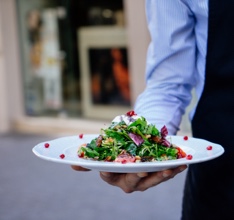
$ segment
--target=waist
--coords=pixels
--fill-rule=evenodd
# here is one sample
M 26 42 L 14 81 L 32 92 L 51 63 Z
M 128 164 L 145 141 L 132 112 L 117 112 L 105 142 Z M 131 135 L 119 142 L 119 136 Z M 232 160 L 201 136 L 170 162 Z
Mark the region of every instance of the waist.
M 224 91 L 221 93 L 226 92 L 228 94 L 229 94 L 234 91 L 234 73 L 233 76 L 225 76 L 227 77 L 215 76 L 209 75 L 206 79 L 205 86 L 205 90 L 203 91 L 211 91 L 209 92 L 216 91 Z

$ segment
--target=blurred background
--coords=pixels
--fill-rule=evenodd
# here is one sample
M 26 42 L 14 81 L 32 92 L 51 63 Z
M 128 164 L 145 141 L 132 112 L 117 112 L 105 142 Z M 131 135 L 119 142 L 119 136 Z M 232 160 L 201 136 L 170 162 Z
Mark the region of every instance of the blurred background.
M 160 187 L 141 193 L 125 195 L 118 189 L 108 186 L 100 180 L 97 172 L 81 173 L 76 173 L 68 167 L 39 160 L 31 152 L 32 147 L 40 142 L 67 135 L 76 135 L 80 133 L 99 133 L 101 127 L 108 122 L 115 116 L 131 110 L 137 97 L 144 89 L 144 77 L 146 52 L 150 39 L 146 24 L 144 0 L 120 0 L 116 1 L 98 0 L 0 0 L 0 169 L 1 173 L 0 184 L 0 219 L 88 219 L 118 219 L 119 217 L 137 219 L 179 219 L 181 208 L 181 200 L 184 177 L 184 173 Z M 190 128 L 188 118 L 188 113 L 194 102 L 192 102 L 183 119 L 179 135 L 190 135 Z

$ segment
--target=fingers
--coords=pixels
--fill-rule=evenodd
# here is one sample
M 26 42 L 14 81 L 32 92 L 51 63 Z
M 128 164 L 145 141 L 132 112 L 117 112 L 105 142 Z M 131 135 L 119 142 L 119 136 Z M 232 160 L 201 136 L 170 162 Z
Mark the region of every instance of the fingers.
M 139 173 L 141 174 L 133 173 L 116 173 L 100 172 L 100 177 L 106 182 L 111 185 L 119 187 L 125 192 L 128 193 L 130 193 L 134 191 L 137 191 L 137 186 L 138 184 L 141 180 L 143 178 L 148 174 L 144 173 Z
M 138 176 L 142 178 L 148 176 L 148 173 L 146 172 L 141 172 L 136 174 L 138 175 Z
M 172 178 L 179 173 L 186 169 L 188 167 L 185 165 L 172 169 L 166 170 L 158 172 L 148 173 L 143 172 L 141 173 L 124 173 L 118 174 L 120 173 L 115 173 L 101 172 L 100 175 L 103 180 L 109 184 L 115 186 L 120 187 L 124 192 L 129 193 L 136 191 L 144 191 L 151 187 L 155 186 L 167 180 Z
M 135 173 L 116 173 L 104 172 L 100 172 L 100 177 L 106 182 L 111 185 L 116 186 L 120 188 L 125 192 L 127 193 L 131 193 L 135 191 L 144 191 L 163 182 L 168 180 L 168 179 L 172 178 L 179 173 L 185 170 L 188 166 L 184 165 L 176 168 L 162 171 L 158 172 L 149 173 L 145 172 Z M 84 168 L 80 166 L 71 165 L 72 169 L 76 170 L 77 171 L 89 171 L 89 169 Z
M 175 167 L 177 168 L 162 171 L 162 174 L 164 178 L 168 178 L 168 179 L 172 178 L 178 174 L 179 173 L 183 171 L 187 168 L 187 165 L 181 165 L 183 166 Z
M 84 168 L 80 166 L 71 165 L 71 168 L 77 171 L 91 171 L 88 169 Z
M 106 182 L 111 185 L 117 185 L 117 183 L 120 179 L 120 177 L 122 174 L 115 173 L 105 172 L 100 172 L 100 177 Z
M 166 170 L 159 172 L 150 173 L 147 178 L 142 179 L 142 180 L 138 185 L 138 189 L 139 191 L 143 191 L 147 190 L 147 189 L 157 185 L 170 179 L 177 175 L 179 173 L 183 171 L 188 167 L 186 166 L 181 166 L 174 169 Z
M 138 191 L 138 187 L 140 183 L 144 177 L 145 176 L 140 175 L 139 177 L 139 174 L 134 173 L 132 174 L 126 174 L 125 177 L 125 181 L 123 185 L 122 183 L 123 189 L 126 193 L 130 193 L 134 191 Z

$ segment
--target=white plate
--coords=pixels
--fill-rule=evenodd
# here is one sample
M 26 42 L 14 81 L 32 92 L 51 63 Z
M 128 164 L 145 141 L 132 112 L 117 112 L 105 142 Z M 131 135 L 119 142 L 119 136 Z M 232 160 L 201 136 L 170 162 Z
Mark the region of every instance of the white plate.
M 133 163 L 129 163 L 123 164 L 115 162 L 106 162 L 89 160 L 80 158 L 77 156 L 77 152 L 78 148 L 81 144 L 91 142 L 89 141 L 99 135 L 95 134 L 93 135 L 84 135 L 83 138 L 79 138 L 79 136 L 72 136 L 60 138 L 44 142 L 37 145 L 32 150 L 34 154 L 40 158 L 50 161 L 55 162 L 73 165 L 78 165 L 89 169 L 101 171 L 124 173 L 151 172 L 158 171 L 175 167 L 185 164 L 189 164 L 198 163 L 210 160 L 222 155 L 224 151 L 223 147 L 218 144 L 212 143 L 206 140 L 189 137 L 188 140 L 184 140 L 183 136 L 168 136 L 168 140 L 175 144 L 185 151 L 187 155 L 191 154 L 193 159 L 189 160 L 185 158 L 175 160 L 152 162 Z M 207 146 L 212 146 L 212 150 L 207 150 Z M 47 148 L 45 147 L 45 143 L 49 143 L 50 146 Z M 63 159 L 59 156 L 63 154 L 65 156 Z

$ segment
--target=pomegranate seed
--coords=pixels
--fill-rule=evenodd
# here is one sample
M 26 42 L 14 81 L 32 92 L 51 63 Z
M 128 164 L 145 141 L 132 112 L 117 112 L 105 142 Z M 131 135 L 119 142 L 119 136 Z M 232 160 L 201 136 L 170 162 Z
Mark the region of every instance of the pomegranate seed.
M 126 115 L 131 117 L 132 116 L 136 115 L 136 114 L 133 110 L 128 112 L 127 111 Z
M 212 150 L 212 146 L 208 146 L 207 149 L 208 150 Z
M 184 140 L 188 140 L 188 136 L 184 136 L 183 138 Z
M 189 154 L 190 155 L 187 155 L 186 159 L 190 160 L 194 157 L 193 156 Z
M 46 143 L 44 144 L 45 148 L 49 148 L 50 144 L 49 146 L 49 143 Z
M 120 163 L 125 164 L 127 163 L 127 160 L 123 159 L 125 160 L 121 160 L 123 161 Z
M 80 134 L 79 137 L 81 140 L 83 138 L 83 134 Z
M 177 155 L 177 159 L 183 158 L 182 157 L 182 156 L 179 152 Z
M 78 156 L 78 157 L 83 158 L 84 156 L 84 152 L 81 152 Z
M 64 153 L 63 155 L 62 153 L 60 156 L 61 159 L 64 159 L 65 157 Z

